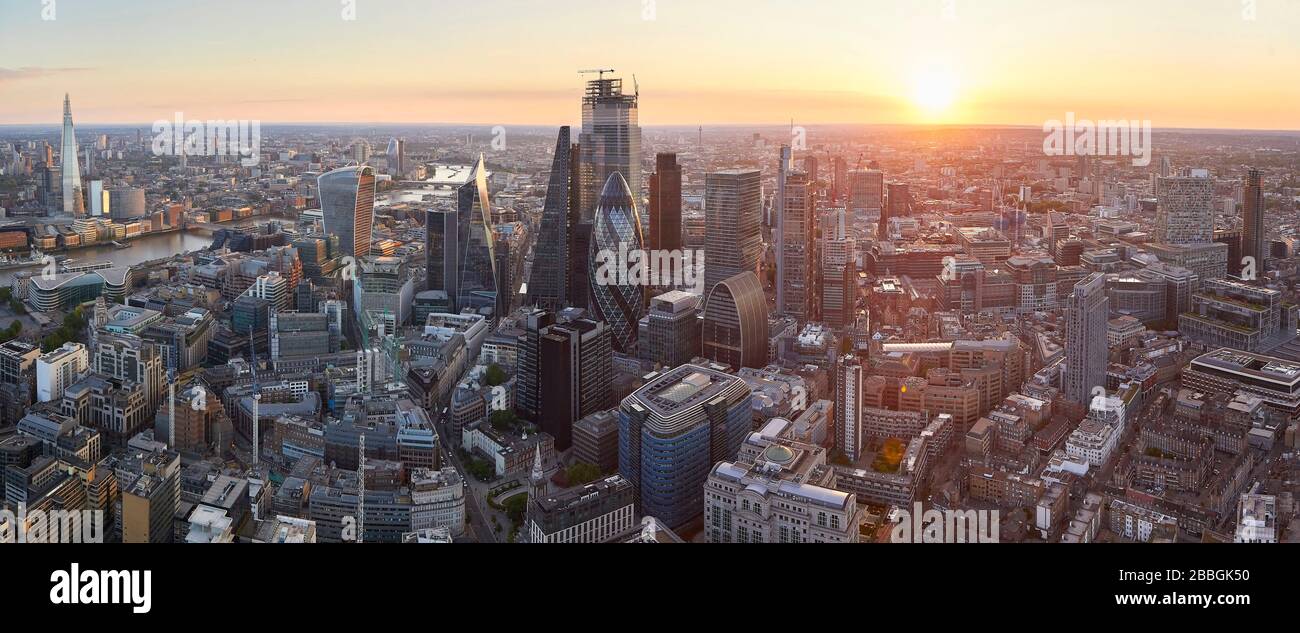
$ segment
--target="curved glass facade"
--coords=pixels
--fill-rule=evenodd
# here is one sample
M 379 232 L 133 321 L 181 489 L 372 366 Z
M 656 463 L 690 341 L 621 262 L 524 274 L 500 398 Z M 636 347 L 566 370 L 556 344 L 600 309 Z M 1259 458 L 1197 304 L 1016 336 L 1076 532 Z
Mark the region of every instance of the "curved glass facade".
M 704 505 L 704 484 L 714 463 L 734 459 L 745 436 L 751 429 L 751 391 L 745 382 L 731 375 L 694 365 L 684 365 L 657 377 L 625 399 L 619 409 L 619 472 L 634 485 L 641 516 L 653 516 L 675 528 L 683 526 L 702 514 Z
M 704 357 L 737 369 L 744 367 L 763 368 L 768 362 L 766 301 L 761 282 L 754 272 L 745 272 L 723 280 L 715 285 L 708 293 L 705 305 L 702 332 L 702 348 Z
M 322 212 L 325 233 L 338 236 L 341 254 L 361 258 L 370 255 L 373 224 L 373 209 L 375 197 L 375 173 L 373 168 L 368 166 L 348 166 L 323 174 L 318 179 L 319 199 Z
M 629 253 L 641 249 L 644 243 L 639 213 L 628 184 L 621 174 L 616 172 L 610 175 L 604 186 L 597 205 L 591 251 L 589 255 L 591 283 L 592 306 L 598 318 L 610 325 L 615 350 L 625 354 L 634 354 L 636 350 L 639 321 L 645 310 L 643 287 L 632 280 L 619 279 L 614 283 L 601 283 L 598 253 Z

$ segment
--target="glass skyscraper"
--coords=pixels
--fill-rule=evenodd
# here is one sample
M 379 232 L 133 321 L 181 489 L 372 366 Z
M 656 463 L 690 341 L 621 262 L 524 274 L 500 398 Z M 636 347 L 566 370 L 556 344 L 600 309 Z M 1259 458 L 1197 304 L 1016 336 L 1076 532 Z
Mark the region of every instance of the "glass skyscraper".
M 430 210 L 426 216 L 426 247 L 427 289 L 445 291 L 456 312 L 469 308 L 480 310 L 486 307 L 496 308 L 498 283 L 496 264 L 496 252 L 487 179 L 488 173 L 481 155 L 469 180 L 457 189 L 456 210 Z
M 564 126 L 559 130 L 543 211 L 540 232 L 536 247 L 537 256 L 534 261 L 528 287 L 532 302 L 552 309 L 560 309 L 569 296 L 569 285 L 572 221 L 571 210 L 573 206 L 571 144 L 570 127 Z
M 638 95 L 623 94 L 622 78 L 602 79 L 588 82 L 582 105 L 582 130 L 580 139 L 583 187 L 581 220 L 585 222 L 592 222 L 598 201 L 597 194 L 613 173 L 622 174 L 635 201 L 641 194 L 642 179 L 640 159 L 641 151 L 641 132 L 638 119 Z
M 743 380 L 723 372 L 690 364 L 648 378 L 647 384 L 623 400 L 618 410 L 619 473 L 633 485 L 641 516 L 652 516 L 674 528 L 682 527 L 704 512 L 704 483 L 714 463 L 734 459 L 745 436 L 751 429 L 751 390 Z
M 63 121 L 61 145 L 61 166 L 63 209 L 65 213 L 84 214 L 85 208 L 82 197 L 80 169 L 77 152 L 78 148 L 72 116 L 69 97 L 66 93 L 63 108 Z
M 644 242 L 640 216 L 627 182 L 619 172 L 610 175 L 601 193 L 597 206 L 590 257 L 591 302 L 596 315 L 610 326 L 615 350 L 627 354 L 635 354 L 638 331 L 638 322 L 644 312 L 643 286 L 615 271 L 607 271 L 603 276 L 601 266 L 615 265 L 624 270 L 629 268 L 622 259 L 628 253 L 640 250 Z M 618 261 L 612 261 L 607 257 L 600 257 L 603 252 L 606 256 L 613 254 Z
M 368 166 L 348 166 L 323 174 L 317 179 L 325 233 L 338 235 L 341 253 L 358 259 L 370 255 L 373 224 L 373 209 L 375 197 L 375 173 L 373 168 Z

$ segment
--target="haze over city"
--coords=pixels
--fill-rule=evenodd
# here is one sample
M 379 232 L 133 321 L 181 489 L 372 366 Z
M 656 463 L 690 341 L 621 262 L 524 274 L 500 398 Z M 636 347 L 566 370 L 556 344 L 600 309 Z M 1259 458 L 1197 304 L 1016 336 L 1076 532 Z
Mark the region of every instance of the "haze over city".
M 1035 0 L 875 2 L 848 0 L 796 3 L 785 0 L 594 0 L 465 2 L 451 6 L 426 0 L 357 1 L 351 20 L 338 0 L 186 2 L 164 8 L 141 0 L 58 0 L 56 20 L 42 20 L 41 2 L 2 0 L 0 6 L 1 89 L 0 120 L 7 124 L 57 124 L 47 105 L 69 91 L 78 98 L 80 124 L 135 124 L 170 118 L 178 110 L 196 118 L 257 119 L 267 122 L 431 122 L 489 125 L 556 125 L 576 122 L 571 102 L 581 94 L 575 73 L 599 60 L 656 97 L 640 111 L 643 126 L 800 123 L 1038 125 L 1072 111 L 1097 119 L 1147 119 L 1158 128 L 1298 129 L 1295 103 L 1300 102 L 1300 45 L 1291 26 L 1300 20 L 1300 3 L 1260 0 L 1251 10 L 1236 0 L 1041 2 Z

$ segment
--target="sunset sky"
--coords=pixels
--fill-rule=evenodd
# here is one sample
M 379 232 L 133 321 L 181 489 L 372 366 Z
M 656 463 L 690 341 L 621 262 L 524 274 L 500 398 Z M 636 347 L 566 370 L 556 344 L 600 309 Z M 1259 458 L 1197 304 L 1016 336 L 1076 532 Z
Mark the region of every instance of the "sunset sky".
M 190 118 L 259 119 L 265 122 L 422 122 L 554 125 L 577 122 L 582 68 L 608 67 L 640 82 L 642 125 L 737 123 L 929 123 L 1038 125 L 1071 111 L 1091 119 L 1150 119 L 1155 127 L 1300 129 L 1300 38 L 1286 26 L 1300 23 L 1300 1 L 1256 0 L 1254 21 L 1244 0 L 656 0 L 649 12 L 640 0 L 356 0 L 356 20 L 343 20 L 344 0 L 56 0 L 54 21 L 42 21 L 43 0 L 0 0 L 0 124 L 58 123 L 63 92 L 71 93 L 78 124 L 150 122 L 180 111 Z

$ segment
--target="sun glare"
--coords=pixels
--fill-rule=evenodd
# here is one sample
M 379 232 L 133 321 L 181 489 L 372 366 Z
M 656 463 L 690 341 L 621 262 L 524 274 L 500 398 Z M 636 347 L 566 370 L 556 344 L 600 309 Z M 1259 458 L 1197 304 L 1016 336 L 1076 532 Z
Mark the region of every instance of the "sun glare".
M 927 70 L 915 75 L 913 82 L 912 98 L 915 104 L 927 117 L 936 117 L 945 114 L 955 102 L 957 94 L 957 87 L 955 78 L 949 73 L 939 70 Z

